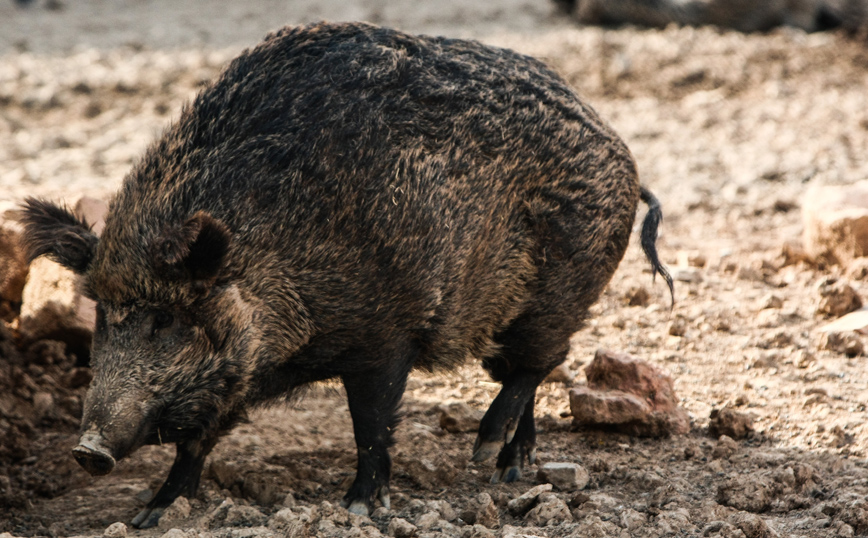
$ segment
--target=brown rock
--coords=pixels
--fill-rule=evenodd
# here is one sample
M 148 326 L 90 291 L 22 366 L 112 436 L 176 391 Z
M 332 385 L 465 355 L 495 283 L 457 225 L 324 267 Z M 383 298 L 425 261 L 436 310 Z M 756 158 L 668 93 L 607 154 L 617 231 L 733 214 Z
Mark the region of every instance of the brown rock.
M 601 426 L 612 427 L 630 435 L 657 437 L 677 433 L 686 433 L 689 429 L 689 418 L 684 410 L 678 407 L 671 376 L 665 371 L 651 364 L 634 358 L 629 355 L 600 350 L 585 371 L 588 379 L 588 386 L 570 390 L 570 405 L 575 424 L 594 427 Z
M 439 405 L 435 408 L 440 414 L 439 423 L 441 428 L 451 433 L 464 433 L 477 431 L 482 417 L 482 412 L 473 408 L 462 402 L 458 402 L 445 405 Z
M 434 459 L 422 458 L 401 458 L 395 461 L 418 487 L 428 490 L 441 488 L 451 484 L 467 464 L 462 461 L 456 461 L 443 455 L 438 455 Z
M 23 291 L 23 298 L 20 316 L 20 329 L 23 336 L 29 341 L 45 339 L 56 340 L 66 343 L 68 351 L 80 357 L 89 353 L 90 341 L 96 318 L 95 303 L 81 294 L 77 286 L 77 278 L 71 271 L 44 257 L 36 260 L 31 264 L 29 276 Z
M 650 295 L 646 288 L 642 286 L 634 286 L 629 289 L 625 295 L 625 301 L 628 306 L 647 306 L 650 300 Z
M 855 258 L 868 255 L 868 179 L 850 185 L 838 186 L 816 186 L 807 191 L 802 202 L 802 212 L 804 228 L 803 242 L 808 255 L 814 258 L 820 258 L 832 263 L 847 265 Z
M 587 486 L 590 477 L 588 471 L 583 467 L 575 463 L 567 462 L 549 462 L 540 466 L 537 475 L 540 482 L 553 484 L 553 487 L 561 491 L 569 491 L 580 490 Z
M 16 230 L 0 227 L 0 320 L 10 321 L 16 317 L 21 306 L 23 291 L 28 273 L 28 265 L 24 250 L 20 243 L 20 235 Z
M 179 495 L 170 506 L 166 508 L 159 520 L 158 526 L 160 529 L 167 530 L 178 525 L 182 521 L 190 516 L 191 512 L 191 506 L 187 498 Z
M 849 332 L 847 333 L 829 332 L 822 334 L 820 342 L 820 348 L 843 354 L 849 357 L 854 357 L 862 355 L 864 351 L 864 345 L 861 339 L 857 334 Z
M 738 512 L 729 517 L 729 522 L 742 531 L 746 538 L 776 538 L 780 535 L 771 529 L 759 515 L 743 512 Z
M 391 520 L 388 526 L 388 535 L 397 538 L 410 538 L 415 535 L 417 529 L 414 525 L 403 519 L 396 517 Z
M 115 522 L 105 529 L 103 536 L 106 538 L 126 538 L 128 533 L 127 528 L 125 524 L 121 522 Z
M 472 525 L 481 525 L 487 528 L 494 528 L 500 525 L 499 513 L 497 507 L 492 498 L 489 494 L 484 492 L 476 496 L 461 513 L 461 519 L 466 523 Z
M 524 520 L 531 524 L 538 526 L 547 526 L 567 522 L 573 522 L 573 517 L 566 503 L 553 494 L 549 493 L 545 493 L 539 496 L 539 503 L 526 514 Z
M 519 516 L 525 513 L 533 507 L 538 501 L 539 496 L 546 492 L 550 492 L 553 486 L 550 484 L 543 484 L 534 487 L 518 497 L 509 501 L 507 507 L 510 513 L 514 516 Z
M 746 414 L 738 412 L 727 406 L 719 410 L 712 410 L 710 414 L 709 429 L 710 435 L 714 437 L 727 436 L 733 439 L 741 439 L 753 432 L 753 418 Z
M 774 497 L 774 490 L 763 477 L 759 477 L 753 474 L 748 474 L 734 477 L 718 487 L 716 499 L 719 504 L 754 513 L 766 512 L 770 507 Z
M 732 438 L 727 435 L 721 435 L 718 440 L 717 443 L 712 452 L 712 459 L 724 459 L 728 458 L 738 450 L 739 446 Z
M 568 383 L 572 382 L 576 375 L 570 370 L 566 363 L 562 363 L 551 371 L 544 380 L 544 383 Z
M 854 289 L 845 281 L 832 278 L 827 278 L 820 282 L 818 289 L 820 300 L 817 309 L 817 313 L 829 317 L 839 317 L 854 311 L 862 307 L 863 302 Z

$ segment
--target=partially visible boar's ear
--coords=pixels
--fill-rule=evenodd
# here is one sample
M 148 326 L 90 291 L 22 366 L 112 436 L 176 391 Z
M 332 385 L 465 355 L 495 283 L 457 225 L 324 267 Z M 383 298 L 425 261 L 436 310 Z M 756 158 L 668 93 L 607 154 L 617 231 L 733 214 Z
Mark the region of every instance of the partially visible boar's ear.
M 98 237 L 92 232 L 91 227 L 85 220 L 76 216 L 66 208 L 35 198 L 27 198 L 22 205 L 22 216 L 20 220 L 24 227 L 24 244 L 29 260 L 45 255 L 78 274 L 84 274 L 95 254 L 98 241 Z
M 231 235 L 227 227 L 221 222 L 203 211 L 199 211 L 184 224 L 166 229 L 154 244 L 153 254 L 155 265 L 158 270 L 172 277 L 190 279 L 195 287 L 202 291 L 208 288 L 218 275 L 228 251 Z

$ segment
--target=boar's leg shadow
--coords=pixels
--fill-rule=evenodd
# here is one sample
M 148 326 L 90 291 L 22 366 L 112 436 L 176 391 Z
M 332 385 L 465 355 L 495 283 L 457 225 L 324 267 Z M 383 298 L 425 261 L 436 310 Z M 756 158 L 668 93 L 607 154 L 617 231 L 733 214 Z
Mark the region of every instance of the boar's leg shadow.
M 147 505 L 132 521 L 132 525 L 137 528 L 148 528 L 156 526 L 165 509 L 179 496 L 194 497 L 197 492 L 205 459 L 215 445 L 219 436 L 207 437 L 209 438 L 176 443 L 176 457 L 166 480 L 153 498 Z
M 341 504 L 352 513 L 368 515 L 375 500 L 379 499 L 384 507 L 390 508 L 389 486 L 391 462 L 388 450 L 394 442 L 393 433 L 400 419 L 398 409 L 406 384 L 408 375 L 418 351 L 405 349 L 391 351 L 395 360 L 379 360 L 374 367 L 358 372 L 343 374 L 341 378 L 347 393 L 348 404 L 352 419 L 358 454 L 357 475 Z
M 486 460 L 499 451 L 495 471 L 491 478 L 492 483 L 517 481 L 520 477 L 525 459 L 532 464 L 536 457 L 536 435 L 534 413 L 536 389 L 550 371 L 566 358 L 570 331 L 564 331 L 565 336 L 541 330 L 543 324 L 533 320 L 531 314 L 525 314 L 514 321 L 510 326 L 495 338 L 501 345 L 500 353 L 483 361 L 483 366 L 490 374 L 493 379 L 502 383 L 502 388 L 482 419 L 473 451 L 472 461 L 478 462 Z

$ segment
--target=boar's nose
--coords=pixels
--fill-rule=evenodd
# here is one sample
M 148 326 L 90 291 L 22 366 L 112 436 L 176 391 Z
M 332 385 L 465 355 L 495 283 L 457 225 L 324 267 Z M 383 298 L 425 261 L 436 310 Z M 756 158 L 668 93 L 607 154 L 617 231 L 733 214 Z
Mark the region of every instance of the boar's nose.
M 73 455 L 77 462 L 90 474 L 94 476 L 106 475 L 112 471 L 115 465 L 115 458 L 112 456 L 107 448 L 103 446 L 103 438 L 99 434 L 91 433 L 85 433 L 81 438 L 78 446 L 72 449 Z

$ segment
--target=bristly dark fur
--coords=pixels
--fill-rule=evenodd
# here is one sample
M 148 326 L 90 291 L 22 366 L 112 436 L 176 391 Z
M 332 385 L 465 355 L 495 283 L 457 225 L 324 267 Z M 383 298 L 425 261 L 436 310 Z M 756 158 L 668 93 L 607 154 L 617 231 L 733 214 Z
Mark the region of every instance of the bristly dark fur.
M 282 29 L 238 57 L 195 100 L 132 169 L 112 203 L 91 262 L 88 241 L 62 259 L 87 268 L 84 280 L 100 303 L 93 350 L 95 376 L 83 409 L 81 463 L 99 471 L 144 443 L 167 437 L 178 444 L 178 454 L 166 482 L 133 523 L 140 528 L 155 525 L 162 510 L 179 495 L 194 495 L 206 454 L 251 406 L 282 399 L 311 382 L 338 377 L 346 389 L 359 454 L 356 478 L 343 500 L 355 512 L 366 512 L 377 499 L 388 504 L 391 442 L 408 373 L 413 368 L 444 371 L 475 357 L 503 387 L 481 422 L 474 459 L 497 455 L 495 480 L 515 481 L 523 462 L 534 460 L 536 437 L 533 406 L 537 385 L 565 358 L 570 340 L 611 278 L 626 250 L 641 195 L 652 206 L 641 237 L 655 272 L 667 277 L 653 249 L 660 207 L 639 184 L 635 163 L 626 145 L 560 77 L 536 59 L 471 41 L 411 35 L 370 25 L 324 23 Z M 41 229 L 56 230 L 68 225 L 69 215 L 58 209 Z
M 58 206 L 44 200 L 28 197 L 22 205 L 23 215 L 21 221 L 25 229 L 25 247 L 29 260 L 45 255 L 79 274 L 84 274 L 93 258 L 98 239 L 85 219 L 77 217 L 67 208 Z
M 648 189 L 643 186 L 640 191 L 641 200 L 648 205 L 648 211 L 642 225 L 640 241 L 642 249 L 652 266 L 652 275 L 660 274 L 667 284 L 670 292 L 671 302 L 671 307 L 674 307 L 674 289 L 673 280 L 667 269 L 662 265 L 657 254 L 656 245 L 657 233 L 659 224 L 662 219 L 662 213 L 659 201 Z

